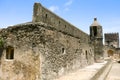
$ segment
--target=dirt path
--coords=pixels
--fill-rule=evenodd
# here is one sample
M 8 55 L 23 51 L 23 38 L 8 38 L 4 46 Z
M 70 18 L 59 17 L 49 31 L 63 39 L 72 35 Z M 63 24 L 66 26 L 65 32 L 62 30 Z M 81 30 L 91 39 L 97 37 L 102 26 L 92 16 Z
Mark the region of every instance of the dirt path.
M 106 80 L 120 80 L 120 63 L 114 62 L 110 71 L 108 75 Z
M 92 65 L 86 67 L 82 69 L 80 69 L 76 71 L 63 76 L 58 79 L 54 79 L 57 80 L 89 80 L 97 73 L 99 69 L 103 67 L 106 63 L 106 62 L 102 63 L 95 63 Z

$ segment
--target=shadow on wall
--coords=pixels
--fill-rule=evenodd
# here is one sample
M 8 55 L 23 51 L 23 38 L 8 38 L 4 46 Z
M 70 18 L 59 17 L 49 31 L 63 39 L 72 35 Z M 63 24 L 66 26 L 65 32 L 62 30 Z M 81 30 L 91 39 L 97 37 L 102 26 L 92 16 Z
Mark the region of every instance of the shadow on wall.
M 4 47 L 4 42 L 2 38 L 0 38 L 0 59 L 1 59 Z
M 0 48 L 0 59 L 1 59 L 3 51 L 3 48 Z

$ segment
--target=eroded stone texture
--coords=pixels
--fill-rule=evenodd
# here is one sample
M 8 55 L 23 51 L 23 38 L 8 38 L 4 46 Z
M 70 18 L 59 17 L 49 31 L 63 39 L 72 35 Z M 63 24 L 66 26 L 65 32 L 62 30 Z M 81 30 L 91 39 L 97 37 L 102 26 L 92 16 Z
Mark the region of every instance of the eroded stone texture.
M 2 71 L 3 73 L 2 78 L 5 80 L 7 79 L 12 80 L 17 80 L 15 79 L 22 80 L 39 80 L 37 79 L 46 80 L 52 80 L 57 77 L 77 69 L 80 68 L 81 68 L 93 63 L 94 62 L 93 57 L 94 57 L 93 52 L 93 47 L 89 44 L 85 44 L 88 42 L 82 43 L 81 44 L 81 39 L 79 39 L 75 37 L 69 35 L 56 30 L 52 28 L 50 28 L 46 25 L 41 23 L 31 23 L 27 24 L 24 24 L 10 27 L 6 29 L 4 29 L 0 32 L 1 36 L 4 40 L 6 43 L 5 42 L 5 47 L 9 46 L 13 46 L 14 48 L 14 59 L 6 59 L 6 49 L 4 49 L 2 57 Z
M 90 25 L 90 37 L 91 41 L 94 46 L 94 54 L 95 62 L 103 62 L 103 37 L 102 26 L 97 22 L 97 18 L 94 18 L 94 22 Z
M 4 47 L 1 59 L 1 67 L 2 73 L 1 78 L 4 80 L 52 80 L 63 75 L 73 71 L 91 64 L 94 62 L 94 48 L 93 44 L 90 43 L 90 36 L 64 20 L 40 5 L 39 3 L 35 3 L 34 7 L 34 11 L 33 18 L 32 22 L 13 26 L 1 30 L 0 33 L 1 38 L 4 40 Z
M 119 48 L 119 33 L 106 33 L 104 34 L 105 40 L 105 45 L 108 46 L 112 46 L 116 48 Z

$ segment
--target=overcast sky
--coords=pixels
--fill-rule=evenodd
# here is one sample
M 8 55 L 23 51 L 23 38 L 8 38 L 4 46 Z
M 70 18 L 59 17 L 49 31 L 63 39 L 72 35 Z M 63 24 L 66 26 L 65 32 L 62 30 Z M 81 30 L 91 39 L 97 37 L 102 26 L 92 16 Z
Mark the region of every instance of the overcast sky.
M 32 21 L 33 10 L 33 6 L 34 2 L 39 2 L 45 7 L 52 11 L 64 19 L 77 27 L 87 33 L 89 33 L 89 26 L 92 24 L 94 16 L 95 17 L 97 17 L 98 22 L 103 26 L 103 30 L 105 34 L 106 33 L 120 32 L 120 0 L 0 0 L 0 27 L 3 28 L 12 25 L 23 23 L 27 22 Z

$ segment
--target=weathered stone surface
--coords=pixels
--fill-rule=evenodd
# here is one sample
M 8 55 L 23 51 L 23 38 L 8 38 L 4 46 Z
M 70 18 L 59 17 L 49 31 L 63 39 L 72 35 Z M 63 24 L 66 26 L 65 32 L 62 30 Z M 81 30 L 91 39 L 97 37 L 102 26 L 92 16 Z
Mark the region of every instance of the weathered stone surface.
M 103 62 L 103 58 L 104 60 L 103 55 L 103 34 L 102 30 L 103 32 L 102 27 L 97 21 L 97 18 L 94 18 L 94 22 L 91 24 L 90 29 L 90 37 L 91 41 L 94 46 L 94 54 L 95 62 Z
M 0 33 L 5 42 L 5 47 L 9 46 L 13 46 L 14 48 L 14 59 L 8 60 L 10 59 L 6 59 L 6 48 L 4 49 L 2 57 L 2 64 L 1 62 L 2 67 L 3 77 L 2 75 L 3 80 L 9 79 L 10 80 L 16 80 L 14 79 L 23 80 L 39 80 L 37 79 L 46 80 L 52 80 L 57 77 L 77 69 L 88 65 L 93 63 L 94 62 L 93 57 L 94 57 L 93 52 L 93 47 L 89 44 L 85 44 L 89 42 L 81 43 L 81 39 L 79 39 L 68 34 L 58 31 L 50 26 L 41 24 L 42 23 L 30 23 L 28 24 L 23 24 L 10 27 L 6 28 L 8 29 L 3 29 Z
M 107 46 L 111 46 L 117 48 L 119 48 L 119 33 L 106 33 L 104 34 L 105 40 L 105 45 Z
M 89 42 L 90 40 L 88 36 L 90 36 L 88 34 L 78 29 L 74 26 L 68 22 L 58 16 L 50 11 L 44 7 L 39 3 L 35 3 L 34 5 L 33 16 L 32 22 L 43 22 L 52 26 L 48 28 L 51 28 L 56 29 L 58 31 L 62 32 L 66 34 L 68 34 L 74 37 L 79 38 L 80 38 L 82 42 Z
M 1 59 L 0 64 L 1 62 L 0 73 L 1 73 L 0 78 L 3 80 L 52 80 L 61 76 L 68 73 L 91 64 L 94 63 L 94 58 L 96 62 L 97 61 L 102 59 L 103 61 L 103 46 L 102 39 L 103 41 L 102 27 L 97 21 L 96 17 L 92 25 L 90 27 L 90 35 L 89 35 L 82 31 L 78 29 L 77 28 L 61 18 L 42 6 L 41 4 L 37 3 L 36 2 L 34 6 L 33 17 L 32 22 L 11 26 L 5 29 L 0 30 L 0 39 L 4 41 L 4 45 L 0 46 L 0 57 Z M 112 48 L 114 47 L 104 46 L 104 53 L 108 54 L 107 53 L 107 51 L 111 50 L 116 53 L 120 53 L 120 49 Z M 1 40 L 0 43 L 1 45 Z

